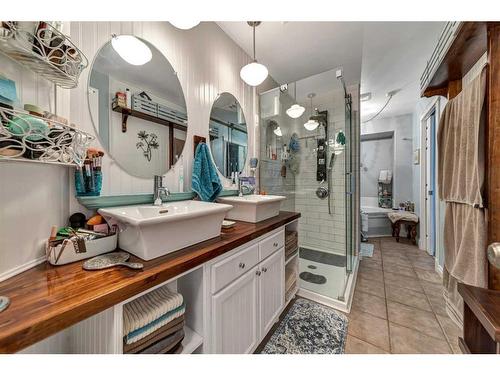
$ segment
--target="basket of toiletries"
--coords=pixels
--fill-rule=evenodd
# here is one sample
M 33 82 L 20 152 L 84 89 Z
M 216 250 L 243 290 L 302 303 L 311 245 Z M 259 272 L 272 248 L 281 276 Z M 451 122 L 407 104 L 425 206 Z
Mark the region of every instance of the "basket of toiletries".
M 102 157 L 104 156 L 104 152 L 100 150 L 89 148 L 87 151 L 87 156 L 82 167 L 77 166 L 74 173 L 76 196 L 99 196 L 102 188 Z
M 86 239 L 93 235 L 84 236 L 84 234 L 77 231 L 75 236 L 56 242 L 48 242 L 46 252 L 48 262 L 53 265 L 62 265 L 82 260 L 113 251 L 117 248 L 117 240 L 118 234 L 105 235 L 92 239 Z
M 118 231 L 116 226 L 109 226 L 101 215 L 95 215 L 87 219 L 83 213 L 74 213 L 69 218 L 69 226 L 58 228 L 54 225 L 51 230 L 50 236 L 46 243 L 46 258 L 49 263 L 53 265 L 61 265 L 89 258 L 115 250 L 117 246 Z
M 132 95 L 132 109 L 135 111 L 147 114 L 154 117 L 158 117 L 158 105 L 154 102 L 137 95 Z

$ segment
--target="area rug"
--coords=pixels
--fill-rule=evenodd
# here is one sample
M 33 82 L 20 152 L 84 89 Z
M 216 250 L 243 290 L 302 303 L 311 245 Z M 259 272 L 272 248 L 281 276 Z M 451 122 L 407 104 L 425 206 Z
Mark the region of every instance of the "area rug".
M 363 257 L 371 257 L 373 256 L 374 246 L 373 244 L 367 243 L 361 243 L 360 246 L 360 255 Z
M 342 354 L 344 350 L 347 333 L 348 321 L 347 317 L 333 309 L 306 299 L 298 298 L 293 304 L 278 327 L 261 352 L 263 354 Z

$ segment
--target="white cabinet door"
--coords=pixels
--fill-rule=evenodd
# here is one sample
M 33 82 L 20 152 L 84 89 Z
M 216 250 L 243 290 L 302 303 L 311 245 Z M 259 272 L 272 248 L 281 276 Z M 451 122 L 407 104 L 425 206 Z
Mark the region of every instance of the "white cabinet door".
M 264 261 L 259 266 L 260 270 L 259 283 L 260 309 L 260 337 L 263 338 L 272 326 L 277 318 L 284 304 L 284 278 L 285 260 L 283 248 Z
M 215 295 L 212 300 L 213 338 L 213 352 L 220 354 L 238 354 L 249 353 L 258 344 L 259 329 L 258 282 L 259 277 L 257 274 L 258 266 L 255 267 Z

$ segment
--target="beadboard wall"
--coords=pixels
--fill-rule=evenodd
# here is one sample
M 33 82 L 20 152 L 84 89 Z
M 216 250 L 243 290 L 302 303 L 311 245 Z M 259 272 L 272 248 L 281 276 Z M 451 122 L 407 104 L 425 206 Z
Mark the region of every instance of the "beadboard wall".
M 190 190 L 193 153 L 193 134 L 208 137 L 208 120 L 212 104 L 218 94 L 226 91 L 232 93 L 239 101 L 244 111 L 249 133 L 249 158 L 254 156 L 256 151 L 255 123 L 256 103 L 254 99 L 254 89 L 246 85 L 239 76 L 239 69 L 251 60 L 248 55 L 227 36 L 214 22 L 204 22 L 190 30 L 178 30 L 166 22 L 72 22 L 64 25 L 64 30 L 83 51 L 91 64 L 99 48 L 111 38 L 111 34 L 133 34 L 149 41 L 163 53 L 177 72 L 186 100 L 189 121 L 187 140 L 183 153 L 184 157 L 185 190 Z M 74 197 L 72 169 L 66 167 L 12 162 L 0 162 L 0 280 L 11 276 L 43 259 L 43 245 L 49 234 L 51 225 L 65 225 L 69 215 L 77 211 L 89 213 L 86 209 L 80 206 Z M 0 71 L 17 83 L 21 103 L 36 104 L 46 110 L 54 111 L 54 99 L 53 86 L 48 82 L 0 55 Z M 78 88 L 70 90 L 57 89 L 57 112 L 84 130 L 94 133 L 88 109 L 87 82 L 91 65 L 82 73 Z M 142 179 L 129 175 L 106 156 L 103 163 L 103 184 L 102 195 L 152 193 L 153 179 Z M 173 191 L 178 191 L 177 167 L 166 174 L 166 185 Z M 95 146 L 100 147 L 97 140 Z
M 239 76 L 240 68 L 251 60 L 248 55 L 229 38 L 214 22 L 204 22 L 190 30 L 178 30 L 166 22 L 71 22 L 71 39 L 80 47 L 91 62 L 100 48 L 111 39 L 111 34 L 132 34 L 147 40 L 163 53 L 176 71 L 185 95 L 188 115 L 188 126 L 187 141 L 183 151 L 184 173 L 184 191 L 190 190 L 191 180 L 191 169 L 193 158 L 193 135 L 208 137 L 208 123 L 212 104 L 220 93 L 229 92 L 237 98 L 241 105 L 247 122 L 249 139 L 248 157 L 255 156 L 254 89 L 244 83 Z M 103 164 L 103 182 L 102 195 L 145 193 L 152 193 L 153 180 L 131 176 L 117 165 L 110 157 L 105 157 Z M 71 91 L 71 119 L 85 130 L 94 133 L 92 122 L 88 109 L 87 82 L 91 70 L 89 66 L 82 74 L 79 87 Z M 178 191 L 178 174 L 179 166 L 177 163 L 166 175 L 166 186 L 172 191 Z M 72 211 L 86 211 L 73 199 L 70 207 Z M 71 184 L 71 196 L 73 196 L 73 184 Z M 224 178 L 226 185 L 230 182 Z

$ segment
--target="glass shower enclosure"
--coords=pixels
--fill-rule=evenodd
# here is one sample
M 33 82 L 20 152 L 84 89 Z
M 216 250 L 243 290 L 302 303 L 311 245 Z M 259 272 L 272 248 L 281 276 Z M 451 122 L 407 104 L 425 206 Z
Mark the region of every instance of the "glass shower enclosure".
M 297 255 L 298 269 L 299 294 L 345 311 L 349 309 L 351 293 L 357 262 L 356 249 L 359 235 L 357 216 L 356 192 L 358 163 L 356 155 L 359 127 L 351 93 L 345 85 L 338 70 L 332 70 L 261 93 L 259 98 L 260 160 L 259 189 L 267 194 L 283 195 L 287 197 L 282 206 L 282 210 L 300 212 L 298 231 L 299 251 Z M 286 112 L 294 103 L 306 108 L 301 116 L 292 119 Z M 354 87 L 355 97 L 359 97 Z

